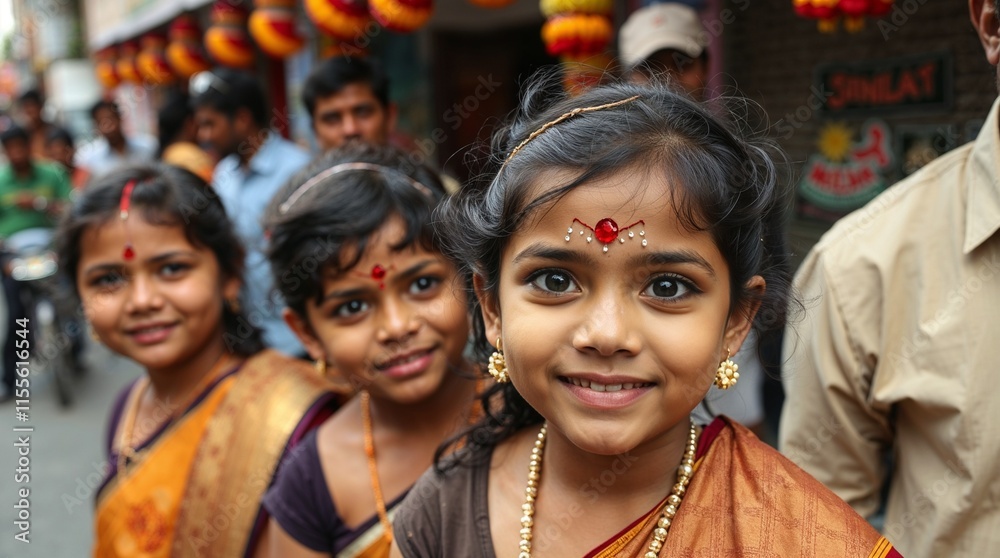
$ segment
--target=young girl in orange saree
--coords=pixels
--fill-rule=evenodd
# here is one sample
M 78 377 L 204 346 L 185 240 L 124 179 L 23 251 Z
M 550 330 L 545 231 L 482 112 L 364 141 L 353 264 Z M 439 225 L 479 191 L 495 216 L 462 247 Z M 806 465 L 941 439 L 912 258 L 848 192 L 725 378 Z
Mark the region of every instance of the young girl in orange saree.
M 116 171 L 84 190 L 62 223 L 58 238 L 62 270 L 71 276 L 94 334 L 105 346 L 145 367 L 145 374 L 122 393 L 112 411 L 108 440 L 109 473 L 97 496 L 95 557 L 251 556 L 268 523 L 259 503 L 287 449 L 335 410 L 338 398 L 308 364 L 263 348 L 259 332 L 240 309 L 239 296 L 244 253 L 215 193 L 191 173 L 167 166 L 136 167 Z
M 732 360 L 752 326 L 762 331 L 782 326 L 789 298 L 787 269 L 775 244 L 783 199 L 767 152 L 703 107 L 661 86 L 608 85 L 543 106 L 551 88 L 537 86 L 528 93 L 521 116 L 495 142 L 497 171 L 490 182 L 464 191 L 438 214 L 447 248 L 472 276 L 483 320 L 481 341 L 498 385 L 489 395 L 494 410 L 464 436 L 465 449 L 424 474 L 396 517 L 394 557 L 655 557 L 811 556 L 863 558 L 897 556 L 891 545 L 832 493 L 739 425 L 719 417 L 705 427 L 693 423 L 691 413 L 713 384 L 725 390 L 738 380 L 738 366 Z

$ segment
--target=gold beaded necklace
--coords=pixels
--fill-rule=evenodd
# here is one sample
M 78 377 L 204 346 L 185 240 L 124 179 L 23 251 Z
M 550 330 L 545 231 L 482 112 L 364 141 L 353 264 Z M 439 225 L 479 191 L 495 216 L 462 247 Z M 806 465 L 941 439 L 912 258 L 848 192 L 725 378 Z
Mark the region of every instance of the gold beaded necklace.
M 689 437 L 683 458 L 677 472 L 677 481 L 666 500 L 666 504 L 653 532 L 653 537 L 644 558 L 657 558 L 666 538 L 669 529 L 678 509 L 694 471 L 694 458 L 697 445 L 698 435 L 696 426 L 691 422 Z M 522 511 L 519 550 L 518 558 L 531 558 L 532 534 L 534 511 L 534 506 L 538 493 L 538 485 L 541 474 L 541 466 L 547 431 L 547 427 L 542 425 L 532 449 L 529 465 L 528 481 L 525 491 L 525 502 L 522 506 Z

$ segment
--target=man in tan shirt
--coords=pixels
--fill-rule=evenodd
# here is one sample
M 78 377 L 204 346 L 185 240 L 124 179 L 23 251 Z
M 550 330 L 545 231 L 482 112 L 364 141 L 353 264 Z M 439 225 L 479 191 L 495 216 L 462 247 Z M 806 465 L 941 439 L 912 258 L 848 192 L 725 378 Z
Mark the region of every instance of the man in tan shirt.
M 805 318 L 786 332 L 784 380 L 787 394 L 780 435 L 780 447 L 785 454 L 832 489 L 865 517 L 877 512 L 884 483 L 890 488 L 883 532 L 907 558 L 999 556 L 1000 548 L 1000 247 L 1000 101 L 995 102 L 977 139 L 937 159 L 839 223 L 815 246 L 795 278 L 806 309 Z M 999 0 L 969 0 L 972 19 L 992 66 L 1000 61 Z M 895 465 L 887 474 L 886 457 L 891 451 Z

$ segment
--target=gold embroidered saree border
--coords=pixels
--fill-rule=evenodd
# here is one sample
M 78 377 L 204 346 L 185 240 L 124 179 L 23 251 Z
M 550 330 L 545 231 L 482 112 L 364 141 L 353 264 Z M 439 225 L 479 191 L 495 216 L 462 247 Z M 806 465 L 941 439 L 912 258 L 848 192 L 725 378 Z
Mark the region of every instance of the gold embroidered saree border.
M 194 557 L 243 556 L 260 509 L 260 501 L 271 482 L 277 465 L 290 437 L 306 413 L 323 394 L 330 391 L 330 386 L 316 375 L 307 363 L 267 349 L 247 361 L 236 377 L 237 381 L 216 414 L 201 444 L 183 502 L 173 547 L 174 557 Z

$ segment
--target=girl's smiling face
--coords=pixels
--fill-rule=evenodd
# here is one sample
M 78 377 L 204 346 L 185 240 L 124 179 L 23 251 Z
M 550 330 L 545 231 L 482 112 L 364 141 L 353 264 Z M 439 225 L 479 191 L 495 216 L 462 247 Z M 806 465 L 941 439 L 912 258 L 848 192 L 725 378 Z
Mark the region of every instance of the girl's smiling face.
M 677 217 L 667 179 L 650 172 L 629 170 L 581 185 L 554 202 L 533 212 L 510 238 L 502 256 L 497 299 L 480 292 L 489 339 L 502 338 L 508 371 L 515 388 L 549 423 L 582 450 L 601 455 L 621 454 L 660 437 L 676 427 L 686 436 L 689 414 L 709 389 L 720 361 L 725 359 L 727 348 L 735 355 L 748 331 L 755 307 L 731 309 L 730 271 L 710 232 L 688 230 Z M 594 228 L 606 217 L 622 228 L 641 220 L 645 224 L 621 232 L 605 246 L 599 239 L 614 233 L 607 228 L 597 235 L 579 222 Z M 566 173 L 548 172 L 534 184 L 564 183 Z M 762 292 L 764 280 L 756 275 L 748 285 Z
M 370 391 L 374 396 L 388 398 L 400 403 L 417 403 L 435 392 L 452 368 L 463 366 L 463 352 L 468 338 L 469 320 L 464 288 L 454 265 L 439 253 L 428 251 L 417 244 L 398 250 L 392 248 L 406 236 L 402 219 L 392 218 L 370 238 L 367 249 L 355 266 L 342 273 L 327 268 L 322 277 L 322 301 L 312 299 L 306 302 L 307 325 L 290 310 L 286 311 L 287 320 L 314 359 L 326 359 L 330 366 L 356 386 Z
M 87 229 L 81 239 L 77 283 L 86 316 L 100 338 L 109 348 L 151 370 L 170 370 L 194 361 L 206 351 L 219 351 L 223 345 L 222 318 L 224 300 L 236 298 L 240 288 L 240 279 L 223 277 L 215 255 L 209 248 L 191 245 L 182 226 L 151 224 L 142 217 L 141 212 L 133 212 L 127 223 L 128 231 L 119 219 L 113 218 L 101 225 Z M 134 249 L 134 258 L 125 260 L 123 250 L 130 240 Z

